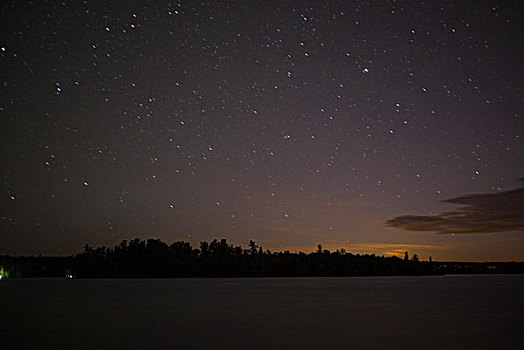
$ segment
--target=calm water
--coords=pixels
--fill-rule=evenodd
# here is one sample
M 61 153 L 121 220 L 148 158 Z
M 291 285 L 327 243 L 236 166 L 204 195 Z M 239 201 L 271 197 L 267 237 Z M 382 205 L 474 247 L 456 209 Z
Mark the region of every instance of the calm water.
M 194 279 L 80 280 L 40 279 L 0 280 L 0 348 L 7 349 L 318 349 L 524 349 L 524 275 L 484 276 L 329 278 Z

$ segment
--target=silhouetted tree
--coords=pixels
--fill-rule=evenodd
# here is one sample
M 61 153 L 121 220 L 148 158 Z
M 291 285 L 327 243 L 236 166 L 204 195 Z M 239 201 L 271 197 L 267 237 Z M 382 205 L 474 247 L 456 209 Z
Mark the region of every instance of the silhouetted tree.
M 203 257 L 207 257 L 209 253 L 209 244 L 206 242 L 204 241 L 200 243 L 200 250 L 201 254 Z
M 358 276 L 381 275 L 412 275 L 458 273 L 524 273 L 524 263 L 480 263 L 434 262 L 430 256 L 428 262 L 420 261 L 418 255 L 414 253 L 411 261 L 406 251 L 404 258 L 354 254 L 348 253 L 342 249 L 333 253 L 323 249 L 320 244 L 314 253 L 266 252 L 253 241 L 249 243 L 251 249 L 244 250 L 241 246 L 233 246 L 224 239 L 200 243 L 200 249 L 195 249 L 187 242 L 178 241 L 168 245 L 157 239 L 149 239 L 145 241 L 137 238 L 130 241 L 123 241 L 111 248 L 102 246 L 94 248 L 86 244 L 82 252 L 76 255 L 67 257 L 18 257 L 0 256 L 0 266 L 13 277 L 41 277 L 64 276 L 66 272 L 79 277 L 220 277 L 263 276 Z
M 258 247 L 254 241 L 252 240 L 249 241 L 250 254 L 252 255 L 256 255 L 257 251 L 257 247 Z

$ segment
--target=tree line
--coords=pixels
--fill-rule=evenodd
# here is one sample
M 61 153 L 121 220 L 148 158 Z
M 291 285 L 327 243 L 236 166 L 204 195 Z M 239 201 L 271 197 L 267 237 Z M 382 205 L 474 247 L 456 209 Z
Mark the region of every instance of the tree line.
M 80 278 L 126 278 L 219 277 L 320 276 L 383 276 L 406 275 L 430 275 L 450 273 L 520 273 L 524 272 L 524 265 L 520 263 L 496 263 L 489 265 L 485 263 L 446 263 L 420 260 L 415 253 L 410 257 L 406 251 L 404 258 L 378 256 L 374 254 L 351 254 L 342 249 L 331 252 L 318 245 L 317 251 L 312 253 L 272 252 L 250 241 L 246 249 L 228 243 L 226 239 L 201 242 L 199 248 L 192 247 L 188 242 L 178 241 L 169 245 L 158 239 L 143 240 L 136 238 L 129 241 L 125 240 L 112 247 L 93 247 L 86 245 L 81 253 L 67 257 L 18 257 L 0 256 L 0 266 L 12 276 L 27 277 L 39 277 L 74 276 Z

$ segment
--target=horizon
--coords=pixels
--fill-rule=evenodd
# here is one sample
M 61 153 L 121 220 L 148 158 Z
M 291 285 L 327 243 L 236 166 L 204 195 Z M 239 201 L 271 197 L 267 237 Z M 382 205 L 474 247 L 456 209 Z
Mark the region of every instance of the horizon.
M 524 262 L 524 260 L 460 260 L 440 259 L 431 255 L 425 256 L 419 253 L 421 251 L 414 249 L 421 246 L 396 244 L 391 246 L 397 248 L 395 252 L 380 252 L 372 248 L 379 246 L 385 246 L 379 244 L 359 245 L 353 249 L 349 246 L 342 247 L 332 246 L 325 246 L 320 243 L 314 246 L 272 247 L 257 243 L 257 248 L 262 248 L 265 254 L 268 250 L 273 254 L 289 252 L 292 254 L 300 254 L 298 253 L 310 254 L 318 252 L 318 245 L 321 245 L 323 251 L 329 251 L 329 253 L 340 252 L 343 248 L 346 254 L 361 255 L 374 255 L 378 257 L 395 257 L 403 260 L 406 251 L 411 258 L 415 253 L 421 261 L 429 261 L 429 257 L 435 262 L 440 262 L 489 263 Z M 95 249 L 101 247 L 112 249 L 118 246 L 121 242 L 125 241 L 128 243 L 132 240 L 138 239 L 145 242 L 149 240 L 159 240 L 169 246 L 177 242 L 189 243 L 193 249 L 200 250 L 200 244 L 203 242 L 209 243 L 214 240 L 220 241 L 224 237 L 202 241 L 195 243 L 191 241 L 172 241 L 171 243 L 165 242 L 159 238 L 152 237 L 148 238 L 135 237 L 131 239 L 125 239 L 110 245 L 93 245 L 86 243 L 79 249 L 74 252 L 59 254 L 43 254 L 39 253 L 25 254 L 12 254 L 0 252 L 0 256 L 21 257 L 33 257 L 37 256 L 46 257 L 67 257 L 81 254 L 86 245 Z M 233 246 L 239 246 L 244 250 L 248 248 L 248 244 L 244 245 L 228 241 L 227 243 Z M 384 249 L 389 249 L 387 244 Z

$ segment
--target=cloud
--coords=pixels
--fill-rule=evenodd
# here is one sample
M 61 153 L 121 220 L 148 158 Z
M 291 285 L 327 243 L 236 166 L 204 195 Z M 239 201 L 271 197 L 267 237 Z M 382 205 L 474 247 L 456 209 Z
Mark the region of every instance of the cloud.
M 444 200 L 445 203 L 454 204 L 464 206 L 454 211 L 447 212 L 434 216 L 428 216 L 408 215 L 396 217 L 385 222 L 385 226 L 408 231 L 420 231 L 435 232 L 439 234 L 476 234 L 502 232 L 512 231 L 524 232 L 524 186 L 515 190 L 503 192 L 470 195 Z

